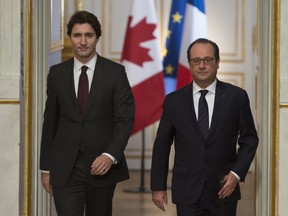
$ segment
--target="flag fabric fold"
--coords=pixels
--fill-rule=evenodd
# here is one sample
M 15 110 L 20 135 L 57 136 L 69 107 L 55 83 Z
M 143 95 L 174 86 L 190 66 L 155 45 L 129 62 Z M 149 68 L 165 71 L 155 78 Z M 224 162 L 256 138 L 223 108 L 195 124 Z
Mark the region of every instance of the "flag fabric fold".
M 165 95 L 164 91 L 163 70 L 163 66 L 160 51 L 160 44 L 159 31 L 157 25 L 156 8 L 155 10 L 154 0 L 133 0 L 127 26 L 121 61 L 125 67 L 135 100 L 136 111 L 135 118 L 135 123 L 131 134 L 138 132 L 158 120 L 159 120 L 162 112 L 162 105 Z
M 164 70 L 165 92 L 167 94 L 188 84 L 193 80 L 190 74 L 188 62 L 187 57 L 187 49 L 190 44 L 191 43 L 198 38 L 202 37 L 206 38 L 208 34 L 207 25 L 207 17 L 205 13 L 205 7 L 204 0 L 173 0 L 171 7 L 166 43 L 166 48 L 165 55 L 163 63 Z

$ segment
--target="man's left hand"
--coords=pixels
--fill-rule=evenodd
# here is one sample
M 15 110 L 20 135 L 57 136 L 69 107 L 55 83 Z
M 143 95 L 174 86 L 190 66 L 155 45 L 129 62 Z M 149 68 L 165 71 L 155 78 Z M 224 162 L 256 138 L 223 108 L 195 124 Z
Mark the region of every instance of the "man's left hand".
M 229 172 L 229 174 L 225 175 L 222 181 L 221 182 L 223 185 L 218 194 L 219 198 L 222 199 L 223 199 L 230 196 L 233 192 L 238 183 L 238 179 L 236 177 L 233 173 Z
M 113 163 L 113 162 L 108 156 L 104 155 L 100 155 L 94 160 L 91 166 L 91 172 L 90 170 L 91 175 L 105 175 L 110 169 Z

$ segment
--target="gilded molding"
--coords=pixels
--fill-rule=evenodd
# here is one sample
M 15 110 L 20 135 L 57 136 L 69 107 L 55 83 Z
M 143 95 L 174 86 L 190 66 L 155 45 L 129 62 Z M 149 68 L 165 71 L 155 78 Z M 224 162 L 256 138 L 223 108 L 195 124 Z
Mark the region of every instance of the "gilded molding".
M 273 23 L 272 32 L 273 36 L 272 41 L 273 41 L 272 48 L 272 61 L 273 67 L 272 71 L 274 72 L 273 76 L 272 99 L 273 97 L 272 108 L 272 142 L 271 163 L 272 167 L 271 172 L 272 173 L 271 178 L 271 201 L 270 216 L 278 216 L 279 209 L 279 178 L 278 180 L 279 172 L 279 114 L 279 104 L 280 86 L 279 82 L 280 74 L 280 19 L 280 0 L 273 0 L 272 7 L 273 17 Z
M 28 215 L 32 215 L 32 69 L 33 69 L 32 65 L 33 47 L 32 49 L 33 35 L 33 0 L 26 0 L 24 6 L 24 12 L 23 10 L 24 18 L 24 22 L 22 23 L 24 32 L 23 35 L 23 40 L 24 54 L 22 57 L 24 60 L 24 64 L 22 69 L 24 72 L 24 80 L 25 85 L 24 87 L 23 107 L 24 121 L 23 138 L 20 145 L 20 174 L 19 178 L 20 184 L 20 193 L 19 203 L 20 201 L 19 215 L 25 216 Z
M 281 109 L 282 108 L 286 108 L 287 110 L 288 106 L 288 103 L 280 103 L 279 108 Z
M 4 104 L 8 105 L 9 104 L 13 104 L 17 105 L 21 103 L 20 102 L 19 100 L 0 100 L 0 104 L 3 105 Z
M 77 11 L 80 11 L 84 9 L 84 5 L 83 0 L 75 0 L 75 7 Z

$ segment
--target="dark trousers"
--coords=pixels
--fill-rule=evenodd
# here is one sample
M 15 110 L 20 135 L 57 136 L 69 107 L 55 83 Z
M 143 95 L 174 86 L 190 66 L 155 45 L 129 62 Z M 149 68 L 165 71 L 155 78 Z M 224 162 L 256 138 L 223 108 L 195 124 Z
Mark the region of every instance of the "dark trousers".
M 177 216 L 229 216 L 236 216 L 237 205 L 238 201 L 232 201 L 228 202 L 224 200 L 211 201 L 211 194 L 204 185 L 204 188 L 202 192 L 202 194 L 198 202 L 194 204 L 176 204 L 177 212 Z
M 85 216 L 112 216 L 112 201 L 116 184 L 106 186 L 102 187 L 95 187 L 90 184 L 87 180 L 86 168 L 84 158 L 84 153 L 79 153 L 77 160 L 74 167 L 70 178 L 67 184 L 63 187 L 53 187 L 53 195 L 57 213 L 58 213 L 58 216 L 83 216 L 85 208 Z

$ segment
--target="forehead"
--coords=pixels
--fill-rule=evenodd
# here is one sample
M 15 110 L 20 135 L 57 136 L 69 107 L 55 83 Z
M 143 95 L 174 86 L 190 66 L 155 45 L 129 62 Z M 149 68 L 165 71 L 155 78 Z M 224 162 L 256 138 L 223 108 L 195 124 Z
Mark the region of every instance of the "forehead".
M 73 25 L 72 29 L 72 33 L 95 33 L 94 29 L 92 27 L 89 23 L 85 23 L 79 24 L 81 23 L 77 23 Z
M 190 53 L 191 57 L 209 57 L 207 56 L 213 57 L 214 55 L 214 50 L 213 46 L 209 43 L 198 43 L 194 45 L 193 46 L 190 50 Z

